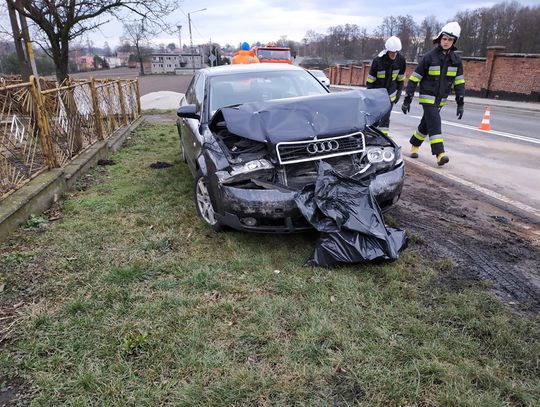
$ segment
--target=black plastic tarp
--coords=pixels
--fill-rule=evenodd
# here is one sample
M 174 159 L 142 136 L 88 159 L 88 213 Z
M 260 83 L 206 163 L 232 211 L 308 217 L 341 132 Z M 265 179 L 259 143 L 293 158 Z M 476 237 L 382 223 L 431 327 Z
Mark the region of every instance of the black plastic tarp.
M 344 264 L 380 260 L 393 261 L 398 259 L 400 251 L 406 248 L 408 239 L 405 231 L 386 226 L 379 206 L 370 191 L 370 175 L 366 176 L 359 181 L 345 176 L 334 170 L 331 165 L 325 162 L 320 162 L 318 177 L 315 184 L 307 187 L 296 196 L 296 203 L 304 216 L 321 234 L 312 255 L 306 262 L 306 266 L 315 266 L 328 267 Z
M 391 107 L 386 89 L 363 90 L 340 92 L 322 95 L 258 102 L 252 102 L 233 107 L 225 107 L 220 110 L 226 124 L 228 131 L 242 137 L 261 142 L 269 142 L 273 144 L 283 141 L 300 141 L 317 138 L 323 138 L 361 131 L 367 126 L 377 122 Z M 220 115 L 216 114 L 214 119 L 210 125 L 212 128 L 214 120 L 219 121 Z

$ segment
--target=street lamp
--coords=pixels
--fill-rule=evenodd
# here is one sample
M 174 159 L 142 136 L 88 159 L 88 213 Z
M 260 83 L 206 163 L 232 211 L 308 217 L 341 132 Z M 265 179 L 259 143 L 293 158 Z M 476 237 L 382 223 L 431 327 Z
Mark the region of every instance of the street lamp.
M 177 26 L 179 38 L 179 47 L 180 51 L 179 58 L 180 67 L 181 67 L 182 59 L 182 48 L 181 37 L 181 33 L 182 25 L 179 25 Z
M 194 63 L 193 50 L 192 34 L 191 25 L 191 14 L 198 12 L 205 11 L 206 9 L 207 8 L 203 8 L 201 9 L 189 12 L 188 13 L 189 34 L 190 36 L 190 52 L 191 56 L 192 68 L 193 73 L 195 73 Z

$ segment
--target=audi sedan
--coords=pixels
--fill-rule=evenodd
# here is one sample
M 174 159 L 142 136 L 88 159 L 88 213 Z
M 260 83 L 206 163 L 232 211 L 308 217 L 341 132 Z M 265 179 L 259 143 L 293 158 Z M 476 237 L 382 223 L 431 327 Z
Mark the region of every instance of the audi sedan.
M 182 156 L 195 179 L 195 203 L 198 213 L 214 230 L 219 231 L 225 226 L 247 231 L 285 233 L 303 231 L 311 228 L 297 207 L 294 199 L 302 189 L 315 183 L 321 161 L 325 161 L 346 177 L 361 178 L 371 174 L 370 189 L 383 211 L 387 210 L 399 199 L 404 179 L 404 166 L 400 149 L 395 142 L 373 127 L 378 119 L 391 108 L 386 91 L 380 89 L 332 93 L 306 70 L 296 66 L 284 64 L 253 64 L 214 67 L 198 70 L 180 103 L 177 122 Z

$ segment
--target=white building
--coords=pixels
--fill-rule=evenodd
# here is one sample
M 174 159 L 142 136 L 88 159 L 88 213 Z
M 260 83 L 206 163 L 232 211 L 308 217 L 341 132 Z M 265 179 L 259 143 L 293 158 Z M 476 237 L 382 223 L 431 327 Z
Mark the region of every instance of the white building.
M 193 69 L 201 69 L 204 65 L 202 55 L 198 54 L 184 54 L 162 53 L 153 53 L 150 55 L 151 61 L 151 72 L 155 74 L 172 74 L 179 73 L 184 70 Z

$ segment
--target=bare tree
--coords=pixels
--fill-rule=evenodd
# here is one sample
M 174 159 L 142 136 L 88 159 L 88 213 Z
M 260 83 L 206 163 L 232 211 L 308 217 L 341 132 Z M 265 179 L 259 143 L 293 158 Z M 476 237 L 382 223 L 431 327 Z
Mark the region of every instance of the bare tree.
M 40 40 L 40 46 L 49 53 L 55 63 L 57 80 L 61 83 L 68 77 L 68 67 L 69 45 L 72 41 L 108 22 L 110 17 L 125 17 L 122 13 L 134 14 L 143 19 L 150 18 L 155 21 L 160 21 L 177 7 L 175 0 L 83 0 L 79 1 L 71 0 L 59 0 L 55 1 L 45 0 L 6 0 L 12 7 L 32 21 Z
M 419 27 L 419 35 L 422 40 L 418 52 L 424 54 L 428 52 L 433 46 L 433 39 L 440 29 L 441 25 L 433 14 L 424 18 Z
M 148 29 L 144 20 L 124 24 L 124 32 L 125 36 L 122 38 L 122 42 L 130 44 L 135 50 L 136 57 L 139 64 L 140 74 L 145 76 L 144 65 L 144 59 L 149 53 L 149 48 L 148 46 L 149 40 L 154 33 L 153 31 Z

